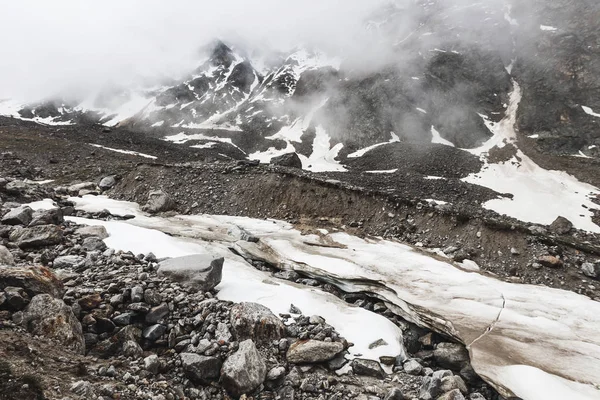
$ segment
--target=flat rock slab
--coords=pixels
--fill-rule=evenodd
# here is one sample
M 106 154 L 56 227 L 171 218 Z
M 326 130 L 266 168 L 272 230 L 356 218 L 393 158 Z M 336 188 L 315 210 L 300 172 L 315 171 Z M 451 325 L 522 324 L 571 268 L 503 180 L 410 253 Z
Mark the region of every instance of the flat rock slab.
M 197 287 L 203 291 L 207 291 L 211 290 L 221 282 L 224 258 L 216 258 L 210 255 L 202 254 L 193 255 L 169 259 L 160 263 L 158 271 L 159 276 L 165 276 L 175 281 L 191 285 Z
M 58 298 L 62 297 L 63 289 L 63 285 L 50 270 L 44 267 L 35 266 L 25 267 L 0 265 L 0 289 L 7 287 L 16 287 L 24 289 L 30 297 L 40 294 L 47 294 Z

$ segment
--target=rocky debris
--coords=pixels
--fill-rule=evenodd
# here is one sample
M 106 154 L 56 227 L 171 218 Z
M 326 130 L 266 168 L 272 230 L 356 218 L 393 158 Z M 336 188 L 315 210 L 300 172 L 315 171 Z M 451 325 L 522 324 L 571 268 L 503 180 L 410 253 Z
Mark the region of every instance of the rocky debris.
M 63 236 L 62 230 L 57 225 L 41 225 L 29 228 L 18 227 L 11 232 L 9 236 L 9 240 L 16 243 L 21 249 L 35 248 L 59 244 L 62 242 Z
M 439 397 L 438 400 L 465 400 L 465 398 L 461 392 L 457 389 L 455 389 Z
M 581 268 L 583 273 L 587 276 L 594 279 L 600 279 L 600 262 L 590 263 L 592 262 L 587 262 L 582 264 Z M 0 250 L 0 260 L 1 258 L 1 248 Z
M 230 322 L 237 340 L 251 339 L 258 343 L 282 339 L 285 331 L 285 327 L 281 320 L 271 312 L 271 310 L 257 303 L 241 303 L 231 307 L 230 318 Z
M 352 369 L 355 374 L 360 375 L 369 376 L 382 379 L 385 377 L 385 373 L 382 368 L 379 362 L 371 360 L 357 358 L 352 361 Z
M 75 196 L 86 194 L 96 189 L 96 184 L 92 182 L 83 182 L 76 184 L 72 185 L 67 188 L 68 193 Z
M 315 340 L 304 340 L 302 341 L 297 341 L 291 345 L 286 355 L 288 362 L 296 364 L 311 363 L 319 363 L 331 360 L 337 355 L 346 349 L 343 344 L 338 342 L 327 342 Z
M 563 262 L 562 260 L 555 256 L 549 255 L 538 257 L 537 262 L 540 264 L 545 267 L 552 268 L 558 268 L 562 267 L 564 263 Z
M 16 263 L 12 254 L 5 246 L 1 245 L 0 246 L 0 265 L 12 266 Z
M 295 168 L 302 169 L 302 163 L 297 153 L 288 153 L 277 157 L 273 157 L 270 162 L 273 166 L 274 165 L 285 167 Z
M 0 265 L 0 289 L 7 287 L 17 287 L 23 289 L 31 297 L 41 294 L 48 294 L 54 297 L 61 298 L 63 291 L 63 285 L 50 270 L 44 267 L 32 267 L 12 266 Z
M 216 258 L 209 255 L 199 254 L 174 258 L 163 261 L 159 264 L 158 275 L 167 277 L 172 280 L 194 286 L 203 291 L 210 291 L 221 282 L 224 258 Z
M 28 206 L 19 206 L 21 207 L 14 208 L 4 215 L 0 221 L 2 224 L 9 225 L 18 225 L 27 226 L 31 221 L 33 217 L 33 210 Z
M 41 294 L 32 298 L 23 315 L 23 324 L 30 333 L 47 337 L 55 340 L 78 353 L 84 354 L 85 349 L 85 342 L 80 322 L 78 321 L 70 307 L 66 305 L 63 301 L 46 294 Z
M 226 359 L 223 365 L 221 372 L 221 381 L 223 386 L 228 392 L 234 396 L 240 396 L 251 392 L 258 388 L 266 379 L 267 370 L 264 362 L 253 341 L 249 339 L 244 341 L 240 342 L 238 350 Z
M 96 225 L 98 226 L 84 226 L 77 229 L 75 233 L 83 238 L 94 237 L 101 239 L 105 239 L 109 237 L 107 230 L 104 226 Z
M 105 191 L 110 189 L 116 185 L 116 176 L 112 175 L 114 176 L 108 176 L 101 179 L 98 185 L 98 186 L 101 190 Z
M 570 233 L 573 229 L 573 224 L 567 219 L 561 216 L 559 216 L 549 227 L 551 231 L 557 234 L 564 235 Z
M 182 367 L 187 377 L 196 382 L 201 383 L 206 383 L 218 379 L 221 372 L 222 362 L 219 358 L 204 356 L 193 353 L 183 353 L 179 355 L 182 363 Z
M 148 195 L 148 200 L 146 204 L 142 207 L 142 210 L 149 213 L 156 213 L 170 211 L 175 207 L 175 203 L 167 193 L 161 190 L 156 191 L 151 191 Z
M 89 252 L 94 251 L 102 251 L 106 250 L 107 247 L 105 243 L 99 237 L 91 236 L 90 237 L 86 237 L 81 245 L 82 249 Z
M 412 375 L 420 375 L 423 370 L 423 366 L 416 360 L 412 359 L 407 361 L 403 364 L 404 371 L 409 374 Z

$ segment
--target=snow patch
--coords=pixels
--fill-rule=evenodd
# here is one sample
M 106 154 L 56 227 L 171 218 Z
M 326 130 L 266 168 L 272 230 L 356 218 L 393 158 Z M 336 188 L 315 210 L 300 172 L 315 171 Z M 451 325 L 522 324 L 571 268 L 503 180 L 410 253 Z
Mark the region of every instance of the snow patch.
M 379 143 L 359 150 L 348 155 L 348 158 L 356 158 L 361 157 L 367 153 L 368 152 L 378 147 L 388 144 L 397 142 L 401 142 L 398 136 L 394 132 L 390 132 L 391 136 L 391 139 L 387 142 Z
M 157 159 L 157 157 L 155 156 L 150 155 L 138 152 L 126 150 L 111 148 L 96 144 L 88 144 L 91 146 L 119 153 L 138 156 L 151 159 Z
M 432 140 L 431 143 L 438 144 L 446 145 L 451 147 L 455 147 L 455 145 L 451 142 L 443 138 L 440 133 L 436 130 L 434 126 L 432 126 L 431 129 L 432 136 Z

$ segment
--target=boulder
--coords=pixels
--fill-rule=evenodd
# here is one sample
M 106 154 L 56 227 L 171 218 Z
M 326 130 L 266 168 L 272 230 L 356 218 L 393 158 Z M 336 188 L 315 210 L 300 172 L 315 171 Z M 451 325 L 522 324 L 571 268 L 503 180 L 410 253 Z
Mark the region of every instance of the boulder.
M 54 259 L 53 264 L 53 269 L 72 269 L 81 265 L 85 262 L 85 258 L 75 255 L 69 255 L 65 256 L 61 256 Z
M 146 314 L 145 318 L 146 322 L 150 324 L 154 324 L 158 323 L 158 322 L 169 314 L 169 308 L 166 302 L 162 304 L 157 306 L 150 309 L 150 311 Z
M 103 178 L 102 178 L 98 185 L 99 188 L 104 191 L 110 189 L 116 185 L 116 177 L 114 176 L 108 176 Z
M 445 393 L 450 392 L 457 389 L 464 395 L 468 394 L 468 390 L 466 384 L 460 376 L 453 375 L 451 376 L 447 376 L 441 379 L 441 391 Z
M 84 238 L 92 237 L 96 237 L 100 239 L 105 239 L 109 237 L 109 235 L 105 227 L 100 225 L 96 226 L 85 226 L 79 228 L 74 232 Z
M 436 399 L 439 400 L 465 400 L 465 398 L 458 388 L 444 394 Z
M 23 317 L 23 325 L 30 333 L 55 340 L 76 352 L 82 354 L 85 352 L 85 342 L 80 322 L 78 321 L 71 308 L 65 304 L 62 300 L 54 298 L 47 294 L 41 294 L 34 297 L 24 312 Z
M 405 400 L 405 397 L 401 389 L 397 388 L 392 388 L 387 394 L 384 399 L 385 400 Z
M 9 237 L 9 240 L 16 243 L 21 248 L 34 248 L 59 244 L 63 241 L 63 232 L 57 225 L 41 225 L 36 227 L 26 228 L 18 227 L 12 231 Z
M 44 267 L 36 266 L 31 266 L 25 267 L 0 265 L 0 290 L 10 286 L 24 289 L 27 294 L 31 297 L 41 294 L 47 294 L 58 298 L 62 297 L 63 291 L 63 285 L 50 270 Z
M 45 225 L 58 225 L 64 222 L 64 216 L 62 210 L 58 208 L 46 210 L 39 210 L 34 212 L 33 217 L 29 225 L 30 227 L 34 226 Z
M 12 266 L 16 263 L 12 254 L 5 246 L 1 245 L 0 246 L 0 265 Z
M 434 358 L 438 364 L 442 367 L 454 370 L 460 370 L 470 362 L 469 354 L 466 348 L 462 344 L 443 342 L 444 343 L 439 343 L 433 353 Z
M 96 184 L 92 182 L 85 182 L 77 184 L 76 184 L 69 186 L 67 190 L 68 190 L 69 194 L 77 196 L 82 190 L 92 190 L 96 189 Z
M 7 225 L 20 225 L 27 226 L 31 221 L 33 217 L 33 210 L 28 206 L 23 206 L 12 209 L 1 218 L 1 223 Z
M 573 224 L 567 219 L 561 216 L 559 216 L 550 226 L 550 230 L 554 233 L 564 235 L 564 234 L 568 234 L 573 228 Z
M 267 368 L 254 343 L 252 340 L 245 340 L 240 343 L 237 351 L 227 358 L 223 365 L 221 372 L 221 382 L 223 387 L 232 395 L 238 397 L 244 394 L 251 392 L 257 388 L 266 380 Z
M 302 163 L 297 153 L 293 152 L 294 153 L 288 153 L 277 157 L 273 157 L 270 162 L 272 165 L 276 165 L 285 167 L 289 167 L 293 168 L 302 169 Z
M 151 341 L 155 341 L 159 339 L 167 330 L 167 326 L 159 324 L 149 326 L 143 330 L 142 336 L 146 339 Z
M 281 339 L 285 331 L 285 327 L 281 320 L 276 316 L 266 307 L 256 303 L 243 302 L 233 306 L 230 311 L 230 322 L 237 340 L 239 341 L 247 339 L 251 339 L 258 343 L 263 343 Z
M 30 300 L 27 294 L 24 289 L 15 287 L 4 287 L 4 306 L 14 311 L 18 311 L 22 310 L 29 304 Z
M 353 372 L 357 375 L 368 376 L 382 379 L 385 377 L 385 373 L 382 368 L 379 362 L 373 360 L 361 359 L 356 358 L 352 362 L 352 368 Z
M 159 264 L 158 275 L 167 277 L 174 281 L 183 283 L 194 286 L 203 291 L 210 291 L 221 282 L 224 258 L 216 258 L 212 256 L 203 254 L 186 256 L 174 258 L 163 261 Z
M 404 369 L 407 374 L 414 375 L 420 375 L 423 369 L 422 365 L 416 360 L 412 359 L 407 361 L 406 361 L 403 366 Z
M 209 382 L 219 378 L 222 365 L 222 361 L 218 358 L 205 356 L 194 353 L 182 353 L 180 356 L 184 372 L 189 379 L 200 384 Z
M 559 268 L 563 266 L 563 261 L 560 259 L 554 256 L 549 255 L 545 255 L 538 258 L 537 262 L 543 266 L 550 268 Z
M 581 268 L 583 273 L 587 276 L 594 279 L 600 279 L 600 263 L 584 263 Z M 1 247 L 0 249 L 0 260 L 1 258 Z
M 288 362 L 297 364 L 304 363 L 319 363 L 331 360 L 345 349 L 343 344 L 338 342 L 328 342 L 313 340 L 298 341 L 292 344 L 288 350 L 286 355 Z
M 153 374 L 154 374 L 158 373 L 160 366 L 160 362 L 159 358 L 156 354 L 152 354 L 144 359 L 144 368 L 149 372 Z
M 84 239 L 81 248 L 87 251 L 103 251 L 107 249 L 107 247 L 105 243 L 98 237 L 92 236 Z
M 436 399 L 443 393 L 441 388 L 442 384 L 442 379 L 448 376 L 452 376 L 452 372 L 447 370 L 442 370 L 434 372 L 431 376 L 424 376 L 421 387 L 419 393 L 419 400 L 432 400 Z
M 168 194 L 161 190 L 156 191 L 151 191 L 148 195 L 148 200 L 146 204 L 142 207 L 142 210 L 149 213 L 155 213 L 169 211 L 175 208 L 175 204 Z

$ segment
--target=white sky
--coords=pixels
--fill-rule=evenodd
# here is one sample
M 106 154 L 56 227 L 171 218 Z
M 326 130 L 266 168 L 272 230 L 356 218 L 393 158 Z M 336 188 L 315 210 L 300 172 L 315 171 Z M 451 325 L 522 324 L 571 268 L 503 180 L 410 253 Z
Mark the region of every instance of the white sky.
M 174 75 L 187 71 L 198 63 L 198 48 L 216 38 L 230 39 L 247 42 L 249 47 L 281 49 L 302 43 L 332 51 L 352 45 L 359 37 L 365 16 L 387 0 L 175 0 L 168 1 L 146 0 L 3 0 L 0 5 L 0 98 L 34 99 L 65 91 L 69 93 L 84 93 L 112 82 L 126 83 L 139 76 Z

